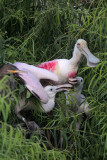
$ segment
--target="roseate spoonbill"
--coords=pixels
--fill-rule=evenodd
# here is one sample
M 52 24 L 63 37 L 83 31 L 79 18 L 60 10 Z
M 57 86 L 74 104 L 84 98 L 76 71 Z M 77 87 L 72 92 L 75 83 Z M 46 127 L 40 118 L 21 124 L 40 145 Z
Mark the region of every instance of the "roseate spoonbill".
M 66 104 L 68 104 L 72 106 L 72 111 L 78 114 L 80 114 L 80 122 L 79 120 L 76 124 L 76 129 L 79 129 L 80 127 L 81 122 L 83 121 L 81 113 L 86 113 L 84 114 L 89 115 L 89 104 L 86 100 L 86 97 L 82 94 L 81 94 L 83 86 L 83 78 L 81 77 L 76 77 L 77 81 L 77 82 L 74 86 L 74 93 L 70 94 L 70 92 L 65 92 L 66 98 Z M 72 83 L 71 81 L 70 83 Z
M 37 67 L 46 69 L 54 73 L 58 76 L 59 80 L 58 83 L 60 84 L 67 83 L 68 81 L 68 79 L 72 79 L 72 78 L 76 77 L 77 72 L 79 64 L 81 60 L 83 54 L 86 57 L 87 61 L 87 65 L 91 67 L 96 67 L 98 65 L 99 61 L 99 59 L 94 56 L 90 51 L 88 48 L 87 43 L 86 41 L 82 39 L 78 39 L 75 45 L 72 58 L 68 60 L 69 59 L 57 59 L 50 61 L 42 63 L 38 65 L 37 66 Z
M 67 91 L 73 86 L 70 84 L 65 84 L 61 85 L 53 86 L 48 86 L 44 87 L 44 89 L 48 96 L 48 102 L 46 103 L 44 103 L 40 101 L 41 108 L 39 108 L 39 111 L 37 107 L 37 109 L 38 111 L 48 113 L 49 112 L 54 108 L 55 104 L 55 97 L 57 93 L 63 91 L 63 90 L 67 90 Z M 35 102 L 34 102 L 36 100 L 34 99 L 33 99 L 34 101 L 33 100 L 32 102 L 32 96 L 28 101 L 28 103 L 26 103 L 26 99 L 24 95 L 23 98 L 19 100 L 19 102 L 15 108 L 16 108 L 16 112 L 15 110 L 17 117 L 18 115 L 18 118 L 22 120 L 28 127 L 30 129 L 36 130 L 39 126 L 33 121 L 27 121 L 20 113 L 20 111 L 24 110 L 22 109 L 26 110 L 30 110 L 34 109 L 32 110 L 36 109 Z

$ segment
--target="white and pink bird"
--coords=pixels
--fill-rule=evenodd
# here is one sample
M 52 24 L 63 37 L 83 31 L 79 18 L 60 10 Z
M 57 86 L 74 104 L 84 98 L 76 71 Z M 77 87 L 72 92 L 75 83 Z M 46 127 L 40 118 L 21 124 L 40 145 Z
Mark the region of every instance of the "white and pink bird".
M 45 69 L 50 71 L 54 73 L 58 76 L 59 80 L 57 83 L 58 84 L 62 84 L 67 83 L 70 79 L 73 83 L 73 81 L 77 74 L 79 64 L 81 60 L 83 54 L 86 57 L 87 61 L 87 65 L 91 67 L 96 67 L 98 65 L 99 61 L 99 59 L 92 54 L 88 48 L 87 43 L 86 41 L 82 39 L 78 39 L 75 45 L 72 58 L 68 60 L 69 59 L 57 59 L 50 61 L 42 63 L 38 65 L 37 66 L 37 67 Z

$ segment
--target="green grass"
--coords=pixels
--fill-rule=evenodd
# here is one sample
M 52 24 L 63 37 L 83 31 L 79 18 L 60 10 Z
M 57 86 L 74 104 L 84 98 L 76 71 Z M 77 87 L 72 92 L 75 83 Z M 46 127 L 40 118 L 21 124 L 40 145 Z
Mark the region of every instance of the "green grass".
M 6 78 L 0 81 L 0 89 L 5 88 L 8 93 L 7 97 L 0 97 L 0 113 L 1 119 L 0 126 L 0 160 L 5 160 L 9 159 L 16 160 L 57 160 L 59 159 L 64 160 L 74 159 L 79 160 L 103 160 L 107 159 L 107 28 L 107 4 L 105 0 L 101 0 L 83 1 L 79 0 L 73 1 L 65 0 L 61 1 L 57 0 L 57 1 L 46 0 L 42 1 L 26 0 L 21 1 L 9 0 L 0 0 L 0 64 L 18 61 L 24 62 L 35 65 L 41 62 L 51 60 L 57 58 L 71 58 L 74 46 L 78 38 L 84 38 L 88 43 L 90 51 L 100 59 L 100 64 L 95 68 L 87 67 L 85 59 L 84 58 L 79 68 L 78 75 L 83 77 L 85 82 L 84 83 L 83 94 L 86 96 L 91 108 L 90 116 L 85 119 L 79 131 L 75 130 L 75 124 L 79 117 L 76 113 L 73 120 L 68 111 L 69 106 L 65 106 L 65 97 L 63 93 L 59 94 L 56 99 L 56 108 L 51 113 L 50 117 L 46 114 L 37 114 L 34 112 L 30 112 L 31 119 L 36 121 L 44 133 L 42 136 L 39 132 L 29 133 L 23 128 L 12 128 L 13 124 L 21 123 L 12 111 L 16 103 L 18 98 L 16 95 L 17 91 L 13 91 L 12 94 L 8 87 L 4 85 Z M 8 103 L 5 99 L 11 94 L 14 96 L 15 100 L 13 102 L 10 98 Z M 46 138 L 47 129 L 50 133 L 50 140 Z

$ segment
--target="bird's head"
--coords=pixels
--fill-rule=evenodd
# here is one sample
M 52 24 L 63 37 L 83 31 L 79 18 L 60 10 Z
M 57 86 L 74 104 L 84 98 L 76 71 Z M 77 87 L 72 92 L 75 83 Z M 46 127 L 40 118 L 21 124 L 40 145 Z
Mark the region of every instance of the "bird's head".
M 20 72 L 16 67 L 11 64 L 5 64 L 1 67 L 0 68 L 0 75 L 4 76 L 4 75 L 9 74 L 13 73 L 11 74 L 16 73 Z
M 76 77 L 77 82 L 74 86 L 74 90 L 80 93 L 82 92 L 82 88 L 83 88 L 84 81 L 82 77 Z
M 88 48 L 87 43 L 86 41 L 82 39 L 78 39 L 76 45 L 76 49 L 77 47 L 81 54 L 82 54 L 86 57 L 87 61 L 87 65 L 91 67 L 96 67 L 98 64 L 100 60 L 92 54 Z
M 71 84 L 62 84 L 64 85 L 51 86 L 47 86 L 46 85 L 45 90 L 49 98 L 54 98 L 57 93 L 63 91 L 63 90 L 68 91 L 69 91 L 72 86 Z
M 77 86 L 82 85 L 83 85 L 84 81 L 83 78 L 78 76 L 77 78 L 76 76 L 77 81 L 76 85 L 79 85 Z

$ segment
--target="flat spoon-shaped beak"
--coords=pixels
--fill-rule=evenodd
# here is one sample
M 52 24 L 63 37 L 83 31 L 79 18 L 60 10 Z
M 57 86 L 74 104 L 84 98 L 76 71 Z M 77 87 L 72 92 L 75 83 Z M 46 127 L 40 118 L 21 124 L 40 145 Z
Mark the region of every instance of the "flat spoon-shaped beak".
M 60 92 L 64 90 L 66 91 L 70 91 L 70 88 L 73 86 L 70 84 L 65 84 L 61 85 L 55 86 L 56 93 Z
M 96 67 L 98 64 L 100 60 L 91 53 L 87 46 L 85 46 L 81 48 L 82 52 L 85 56 L 87 59 L 87 65 L 90 67 Z

